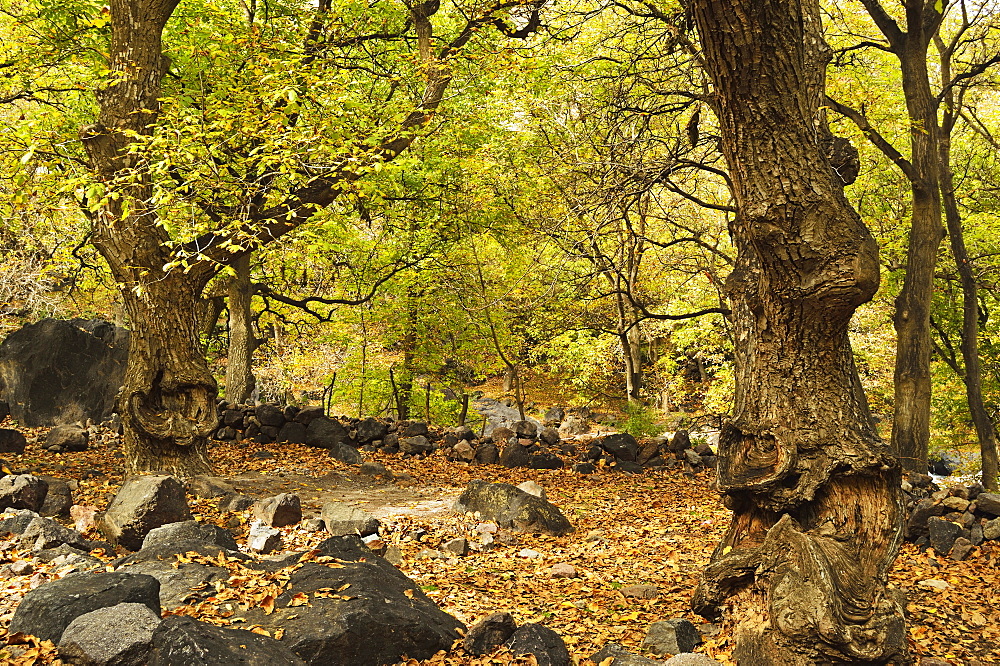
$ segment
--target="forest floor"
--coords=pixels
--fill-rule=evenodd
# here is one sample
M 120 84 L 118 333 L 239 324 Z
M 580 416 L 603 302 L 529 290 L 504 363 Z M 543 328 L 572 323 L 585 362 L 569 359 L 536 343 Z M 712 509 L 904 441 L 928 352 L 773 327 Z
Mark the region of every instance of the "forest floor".
M 489 613 L 508 610 L 520 622 L 540 622 L 561 633 L 578 663 L 611 641 L 636 653 L 650 623 L 680 616 L 693 621 L 707 637 L 698 650 L 730 665 L 730 628 L 710 625 L 687 609 L 700 572 L 727 525 L 728 515 L 712 486 L 712 472 L 690 477 L 677 470 L 633 475 L 605 472 L 585 476 L 569 472 L 461 465 L 434 455 L 422 460 L 377 454 L 372 456 L 392 471 L 395 480 L 365 477 L 320 450 L 289 444 L 264 446 L 251 443 L 215 445 L 212 450 L 218 473 L 248 495 L 260 497 L 295 491 L 301 498 L 305 517 L 317 516 L 323 502 L 332 499 L 355 503 L 383 519 L 385 541 L 399 547 L 403 556 L 400 568 L 445 610 L 470 625 Z M 909 596 L 909 633 L 913 654 L 967 666 L 1000 663 L 1000 548 L 990 541 L 963 562 L 953 562 L 905 543 L 889 578 Z M 448 560 L 418 556 L 458 536 L 475 537 L 476 519 L 449 513 L 450 504 L 472 478 L 518 484 L 532 478 L 573 523 L 577 531 L 565 537 L 521 534 L 486 551 Z M 31 442 L 23 456 L 4 455 L 6 469 L 78 480 L 74 501 L 104 509 L 122 482 L 119 451 L 104 445 L 82 453 L 50 454 Z M 0 636 L 25 591 L 62 574 L 40 561 L 33 574 L 0 582 Z M 325 538 L 295 526 L 283 529 L 286 550 L 303 550 Z M 454 651 L 423 663 L 466 665 L 513 663 L 509 657 L 475 659 Z M 190 500 L 197 519 L 222 525 L 232 517 L 218 513 L 214 500 Z M 655 585 L 659 592 L 654 598 L 632 598 L 623 594 L 628 585 Z M 558 562 L 574 565 L 578 578 L 552 578 L 546 571 Z M 252 455 L 266 448 L 274 457 L 259 459 Z M 0 552 L 0 562 L 18 556 L 17 552 Z M 37 431 L 25 431 L 32 439 L 43 433 Z

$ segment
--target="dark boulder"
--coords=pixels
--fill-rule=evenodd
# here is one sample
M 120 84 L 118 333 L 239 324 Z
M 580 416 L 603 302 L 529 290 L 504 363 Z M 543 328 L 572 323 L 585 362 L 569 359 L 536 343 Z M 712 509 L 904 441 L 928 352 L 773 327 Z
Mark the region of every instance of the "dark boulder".
M 12 429 L 0 428 L 0 453 L 14 454 L 17 455 L 23 454 L 27 444 L 25 436 L 17 430 Z
M 512 654 L 517 655 L 533 654 L 538 666 L 569 666 L 571 662 L 569 653 L 563 640 L 555 631 L 539 624 L 529 623 L 517 629 L 505 644 Z
M 70 509 L 73 504 L 72 492 L 69 483 L 61 479 L 50 477 L 44 477 L 47 487 L 47 491 L 42 506 L 39 511 L 43 516 L 54 517 L 64 517 L 69 516 Z
M 293 421 L 287 421 L 280 429 L 275 438 L 277 442 L 286 442 L 296 444 L 305 444 L 307 439 L 307 427 L 300 423 Z
M 530 455 L 525 447 L 516 442 L 509 442 L 503 448 L 499 458 L 499 463 L 504 466 L 510 468 L 529 467 L 531 460 Z
M 498 464 L 500 459 L 498 448 L 493 442 L 483 442 L 478 445 L 475 450 L 474 459 L 475 464 L 483 465 L 488 464 Z
M 931 457 L 928 463 L 928 468 L 931 473 L 940 476 L 949 476 L 961 465 L 961 460 L 953 454 L 948 452 L 943 452 Z
M 305 443 L 310 446 L 334 450 L 349 440 L 349 435 L 348 431 L 339 420 L 321 416 L 310 421 L 307 426 Z
M 68 625 L 77 617 L 98 609 L 124 603 L 139 603 L 145 605 L 159 617 L 160 611 L 158 582 L 154 577 L 121 572 L 100 572 L 73 575 L 46 583 L 28 592 L 17 607 L 9 628 L 11 633 L 21 632 L 58 643 Z
M 527 532 L 543 532 L 561 536 L 571 532 L 575 529 L 557 507 L 549 502 L 508 484 L 487 482 L 479 480 L 472 480 L 452 508 L 458 513 L 480 512 L 484 519 L 496 521 L 500 526 Z
M 9 404 L 11 413 L 19 422 L 29 427 L 48 426 L 87 421 L 101 422 L 112 415 L 118 391 L 122 383 L 128 354 L 128 332 L 102 320 L 46 320 L 26 326 L 8 336 L 0 346 L 0 392 Z
M 356 436 L 357 440 L 360 444 L 367 444 L 376 441 L 383 440 L 388 433 L 388 426 L 384 423 L 374 418 L 369 417 L 359 422 L 357 426 Z
M 681 429 L 676 432 L 668 444 L 669 451 L 682 457 L 685 450 L 692 448 L 689 434 L 687 430 Z
M 286 665 L 293 666 L 305 663 L 282 643 L 273 638 L 242 629 L 235 629 L 215 626 L 185 616 L 171 616 L 161 622 L 152 638 L 153 647 L 149 655 L 148 666 L 226 666 L 240 664 L 251 666 L 271 666 Z
M 603 437 L 596 442 L 605 451 L 622 461 L 635 462 L 639 453 L 639 446 L 637 441 L 631 434 L 625 433 L 618 433 Z
M 261 608 L 252 608 L 245 613 L 247 626 L 258 625 L 271 632 L 283 626 L 285 633 L 282 642 L 308 663 L 345 666 L 395 664 L 403 654 L 415 659 L 427 659 L 440 650 L 448 650 L 464 628 L 458 620 L 440 610 L 421 590 L 419 586 L 382 557 L 377 556 L 354 535 L 328 538 L 317 547 L 321 555 L 334 558 L 339 567 L 335 568 L 309 561 L 292 565 L 286 591 L 276 600 L 274 612 L 268 614 Z M 310 596 L 309 606 L 289 606 L 297 594 Z M 330 594 L 329 590 L 345 590 L 340 594 Z
M 960 524 L 938 517 L 930 517 L 927 524 L 930 544 L 938 554 L 943 556 L 948 554 L 951 550 L 955 542 L 963 533 L 963 529 Z
M 655 654 L 675 654 L 691 652 L 702 640 L 701 636 L 696 627 L 689 621 L 685 619 L 672 619 L 653 623 L 647 630 L 647 634 L 642 643 L 642 647 L 648 649 Z
M 261 404 L 256 407 L 255 414 L 258 421 L 262 426 L 267 426 L 279 428 L 285 423 L 284 410 L 283 408 L 273 404 Z
M 301 501 L 297 494 L 283 493 L 278 495 L 260 500 L 254 507 L 254 518 L 271 527 L 282 527 L 298 523 L 302 518 Z
M 427 423 L 419 421 L 414 421 L 412 422 L 405 422 L 400 424 L 400 430 L 399 434 L 401 438 L 407 437 L 428 436 L 429 432 Z
M 535 439 L 537 436 L 538 428 L 535 422 L 526 420 L 522 420 L 514 423 L 512 427 L 518 438 L 529 439 Z
M 36 553 L 40 551 L 55 548 L 64 544 L 83 552 L 88 552 L 95 546 L 94 542 L 85 539 L 81 533 L 63 526 L 51 519 L 39 516 L 35 518 L 26 526 L 19 539 L 20 546 L 25 549 Z
M 466 634 L 463 643 L 463 647 L 467 653 L 478 656 L 488 655 L 505 642 L 513 635 L 517 628 L 515 620 L 511 614 L 498 612 L 487 616 L 471 627 Z

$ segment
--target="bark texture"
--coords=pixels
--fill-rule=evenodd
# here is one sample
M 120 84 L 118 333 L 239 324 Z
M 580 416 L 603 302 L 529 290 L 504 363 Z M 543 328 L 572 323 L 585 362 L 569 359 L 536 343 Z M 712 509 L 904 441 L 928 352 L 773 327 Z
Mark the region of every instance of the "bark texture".
M 159 470 L 184 476 L 208 472 L 207 442 L 216 424 L 216 383 L 208 369 L 200 342 L 196 304 L 208 277 L 187 275 L 180 271 L 164 271 L 164 265 L 173 259 L 166 230 L 157 223 L 156 211 L 149 207 L 153 188 L 137 157 L 128 153 L 129 133 L 145 134 L 157 116 L 161 79 L 168 63 L 161 52 L 161 33 L 178 0 L 111 0 L 112 32 L 108 86 L 96 92 L 100 108 L 96 123 L 83 129 L 81 135 L 96 177 L 119 196 L 106 198 L 95 218 L 94 243 L 107 262 L 121 291 L 132 332 L 130 355 L 119 405 L 124 427 L 125 464 L 130 472 Z
M 814 0 L 694 0 L 694 13 L 715 94 L 714 104 L 738 210 L 730 231 L 739 254 L 727 286 L 736 338 L 737 392 L 733 415 L 721 433 L 718 484 L 734 514 L 731 525 L 705 571 L 693 603 L 697 612 L 714 617 L 728 607 L 727 619 L 736 625 L 736 659 L 740 664 L 905 663 L 907 650 L 902 610 L 887 590 L 887 573 L 900 545 L 902 525 L 899 466 L 877 435 L 856 373 L 847 328 L 854 310 L 875 294 L 879 280 L 876 242 L 843 195 L 843 179 L 827 157 L 831 138 L 822 111 L 828 49 L 822 39 L 818 3 Z
M 252 328 L 252 313 L 251 309 L 252 287 L 250 276 L 250 255 L 246 254 L 232 263 L 235 274 L 229 285 L 228 291 L 229 313 L 229 337 L 226 378 L 226 397 L 230 402 L 245 403 L 250 399 L 255 387 L 255 380 L 252 369 L 252 358 L 256 342 Z

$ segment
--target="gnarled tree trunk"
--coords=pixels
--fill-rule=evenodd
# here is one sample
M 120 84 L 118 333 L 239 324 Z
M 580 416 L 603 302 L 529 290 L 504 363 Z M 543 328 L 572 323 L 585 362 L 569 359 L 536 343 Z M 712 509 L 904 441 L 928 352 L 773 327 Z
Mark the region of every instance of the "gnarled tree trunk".
M 818 0 L 693 0 L 694 12 L 715 94 L 714 103 L 738 210 L 730 230 L 739 255 L 728 284 L 736 343 L 737 394 L 733 414 L 721 433 L 718 483 L 735 515 L 704 573 L 693 603 L 698 612 L 714 617 L 728 606 L 727 619 L 736 625 L 736 660 L 742 665 L 788 665 L 843 662 L 878 664 L 905 661 L 907 647 L 901 608 L 887 591 L 887 573 L 900 544 L 902 523 L 899 466 L 877 434 L 861 390 L 848 337 L 848 324 L 856 308 L 871 298 L 879 284 L 877 244 L 843 194 L 843 185 L 824 153 L 830 137 L 821 108 L 828 50 L 821 36 Z
M 161 33 L 178 0 L 111 0 L 112 32 L 108 86 L 97 93 L 100 110 L 96 123 L 82 130 L 82 138 L 95 175 L 115 197 L 106 197 L 95 217 L 94 244 L 105 258 L 120 289 L 132 328 L 130 355 L 118 407 L 123 419 L 126 468 L 132 472 L 161 470 L 184 476 L 208 472 L 207 439 L 216 425 L 216 384 L 207 366 L 200 343 L 196 304 L 209 276 L 164 269 L 174 259 L 166 230 L 158 222 L 156 210 L 151 207 L 152 187 L 136 155 L 128 153 L 129 134 L 146 134 L 158 112 L 161 78 L 168 63 L 161 53 Z

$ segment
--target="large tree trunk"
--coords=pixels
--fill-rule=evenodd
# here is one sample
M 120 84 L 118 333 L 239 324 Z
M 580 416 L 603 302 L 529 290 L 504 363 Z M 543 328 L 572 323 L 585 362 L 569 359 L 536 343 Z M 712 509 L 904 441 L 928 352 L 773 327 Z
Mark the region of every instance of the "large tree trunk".
M 252 313 L 251 309 L 252 287 L 250 276 L 250 253 L 233 261 L 232 265 L 236 276 L 230 281 L 228 290 L 229 312 L 229 337 L 226 378 L 226 398 L 231 402 L 246 403 L 254 392 L 255 380 L 252 369 L 252 359 L 256 341 L 252 329 Z
M 732 524 L 713 554 L 693 601 L 697 612 L 714 617 L 728 607 L 727 619 L 736 625 L 736 659 L 740 664 L 781 666 L 839 662 L 883 664 L 907 659 L 902 609 L 887 591 L 887 574 L 899 548 L 902 526 L 899 466 L 877 434 L 861 390 L 848 337 L 848 322 L 857 307 L 871 298 L 879 285 L 876 242 L 843 195 L 842 184 L 822 151 L 828 134 L 821 107 L 828 50 L 821 36 L 818 0 L 695 0 L 693 6 L 707 67 L 715 87 L 715 107 L 739 213 L 730 228 L 739 258 L 726 286 L 732 302 L 736 347 L 737 391 L 733 414 L 721 432 L 718 483 L 734 513 Z
M 199 338 L 196 302 L 208 279 L 207 273 L 185 274 L 183 270 L 164 268 L 173 261 L 168 236 L 150 205 L 152 188 L 136 155 L 127 153 L 131 133 L 145 134 L 157 115 L 160 81 L 168 63 L 161 53 L 161 33 L 178 0 L 111 0 L 112 34 L 108 87 L 96 92 L 100 110 L 96 123 L 82 130 L 82 137 L 95 177 L 117 196 L 105 198 L 95 217 L 94 244 L 105 258 L 120 289 L 132 328 L 131 350 L 119 406 L 123 421 L 126 467 L 130 473 L 159 470 L 182 475 L 208 472 L 207 439 L 216 424 L 216 384 L 206 364 Z

